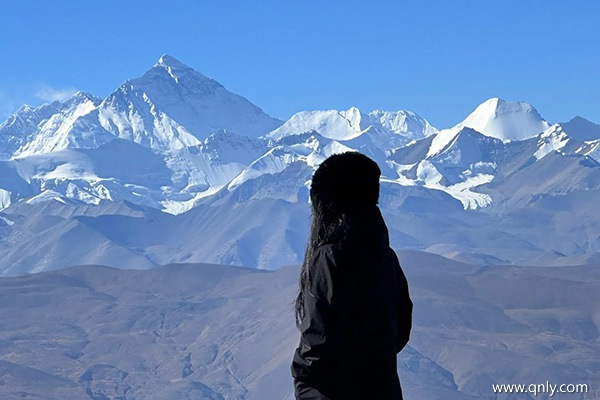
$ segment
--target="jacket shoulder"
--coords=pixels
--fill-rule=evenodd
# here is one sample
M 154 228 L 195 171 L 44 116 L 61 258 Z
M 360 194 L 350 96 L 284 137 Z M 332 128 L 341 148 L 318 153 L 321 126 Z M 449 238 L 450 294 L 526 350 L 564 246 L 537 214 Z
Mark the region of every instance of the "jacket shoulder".
M 340 245 L 334 244 L 325 244 L 318 247 L 315 252 L 313 258 L 316 262 L 317 260 L 330 262 L 332 266 L 336 266 L 342 260 L 343 256 L 343 251 Z
M 339 269 L 344 265 L 343 254 L 339 245 L 327 244 L 317 248 L 308 266 L 309 294 L 315 298 L 330 301 L 333 295 L 334 283 L 338 282 Z

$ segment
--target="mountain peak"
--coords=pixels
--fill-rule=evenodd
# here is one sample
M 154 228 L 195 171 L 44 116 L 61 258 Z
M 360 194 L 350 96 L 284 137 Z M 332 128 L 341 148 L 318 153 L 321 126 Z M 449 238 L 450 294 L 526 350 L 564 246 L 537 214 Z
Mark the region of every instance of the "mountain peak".
M 167 54 L 163 54 L 159 59 L 155 65 L 155 66 L 172 68 L 185 69 L 192 69 L 175 58 Z
M 542 117 L 534 107 L 528 103 L 517 101 L 507 101 L 500 98 L 491 98 L 482 103 L 463 121 L 454 127 L 456 128 L 469 127 L 487 136 L 498 138 L 506 142 L 516 140 L 524 140 L 532 137 L 547 129 L 550 125 Z
M 576 116 L 569 121 L 570 122 L 579 122 L 590 123 L 594 124 L 594 123 L 580 116 Z
M 486 114 L 489 116 L 498 117 L 505 114 L 524 112 L 535 112 L 537 115 L 537 110 L 531 105 L 525 102 L 519 101 L 507 101 L 501 98 L 495 97 L 485 101 L 478 106 L 474 112 L 481 114 Z
M 102 99 L 99 98 L 89 93 L 81 91 L 77 91 L 72 97 L 63 102 L 64 104 L 75 103 L 79 103 L 88 101 L 96 105 L 100 104 L 100 103 Z
M 18 108 L 18 110 L 12 115 L 15 115 L 27 112 L 34 110 L 34 109 L 35 108 L 28 104 L 23 104 L 22 106 Z
M 167 54 L 163 54 L 159 59 L 152 69 L 145 74 L 150 74 L 152 80 L 156 79 L 156 74 L 161 75 L 168 76 L 177 83 L 183 78 L 187 76 L 197 81 L 202 81 L 212 86 L 215 85 L 220 86 L 217 82 L 199 73 L 192 68 L 184 64 L 175 58 Z
M 480 108 L 494 111 L 496 117 L 497 117 L 503 114 L 523 112 L 537 112 L 533 106 L 525 102 L 519 101 L 507 101 L 501 98 L 491 98 L 482 103 L 478 108 Z
M 580 141 L 589 141 L 593 140 L 600 139 L 600 125 L 594 123 L 586 119 L 579 116 L 577 116 L 567 122 L 560 124 L 568 135 L 573 138 Z
M 244 98 L 229 91 L 215 80 L 201 74 L 168 54 L 163 54 L 156 64 L 140 77 L 129 80 L 105 99 L 99 113 L 108 115 L 102 118 L 119 118 L 119 122 L 112 122 L 121 137 L 131 137 L 131 129 L 123 129 L 119 127 L 135 126 L 135 135 L 152 144 L 153 148 L 172 149 L 182 145 L 186 146 L 204 139 L 212 133 L 220 129 L 250 136 L 259 136 L 272 130 L 281 125 L 281 121 L 273 118 Z M 132 108 L 137 110 L 138 114 L 147 118 L 143 124 L 129 119 Z M 113 133 L 111 124 L 107 123 L 103 126 Z
M 193 91 L 197 89 L 205 94 L 211 93 L 223 87 L 215 80 L 205 76 L 171 56 L 167 54 L 163 54 L 155 64 L 140 77 L 127 81 L 125 85 L 127 86 L 132 84 L 148 93 L 154 91 L 153 89 L 157 89 L 158 93 L 164 91 L 166 87 L 171 85 L 180 86 L 182 85 Z

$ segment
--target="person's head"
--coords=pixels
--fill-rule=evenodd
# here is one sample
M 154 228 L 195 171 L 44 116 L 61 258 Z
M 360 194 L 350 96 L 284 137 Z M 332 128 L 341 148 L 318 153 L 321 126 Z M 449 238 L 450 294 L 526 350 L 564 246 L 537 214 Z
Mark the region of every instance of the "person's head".
M 300 276 L 300 288 L 295 305 L 296 321 L 298 325 L 303 316 L 304 298 L 304 291 L 308 277 L 308 264 L 317 248 L 325 244 L 340 244 L 348 232 L 348 219 L 366 209 L 377 205 L 379 196 L 379 180 L 381 172 L 377 164 L 367 156 L 357 152 L 348 152 L 332 155 L 319 165 L 313 176 L 310 191 L 310 197 L 312 205 L 312 218 L 309 238 Z
M 356 212 L 367 207 L 378 203 L 379 193 L 379 180 L 381 172 L 377 164 L 367 156 L 357 152 L 347 152 L 339 154 L 332 155 L 319 165 L 313 176 L 310 191 L 310 197 L 313 208 L 313 212 L 329 214 L 333 217 L 339 217 L 345 214 Z

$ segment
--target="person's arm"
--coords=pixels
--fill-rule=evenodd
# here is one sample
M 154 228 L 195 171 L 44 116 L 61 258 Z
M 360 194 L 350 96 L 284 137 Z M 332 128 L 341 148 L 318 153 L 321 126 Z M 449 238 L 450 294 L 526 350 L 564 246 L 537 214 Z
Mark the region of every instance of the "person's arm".
M 413 304 L 409 295 L 408 283 L 397 257 L 394 252 L 393 256 L 395 260 L 396 268 L 396 276 L 398 292 L 398 296 L 397 300 L 399 305 L 398 312 L 398 329 L 396 343 L 396 352 L 400 352 L 406 345 L 408 343 L 412 326 L 412 316 Z
M 309 265 L 309 276 L 304 299 L 304 316 L 299 327 L 301 334 L 300 345 L 296 351 L 292 365 L 292 373 L 295 379 L 306 383 L 317 382 L 325 375 L 331 372 L 330 368 L 341 354 L 348 315 L 343 306 L 345 301 L 345 294 L 339 277 L 342 258 L 338 246 L 327 245 L 318 249 L 312 261 Z

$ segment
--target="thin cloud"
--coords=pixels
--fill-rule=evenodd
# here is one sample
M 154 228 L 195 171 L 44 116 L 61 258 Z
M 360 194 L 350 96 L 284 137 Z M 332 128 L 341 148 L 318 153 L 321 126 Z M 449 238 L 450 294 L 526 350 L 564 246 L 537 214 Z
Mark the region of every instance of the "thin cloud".
M 48 102 L 58 101 L 63 102 L 65 101 L 77 93 L 77 89 L 71 88 L 56 89 L 49 86 L 44 86 L 35 93 L 35 97 L 43 101 Z
M 3 91 L 5 90 L 0 89 L 0 124 L 12 114 L 20 107 L 25 103 L 24 97 L 8 92 Z
M 35 107 L 41 104 L 56 101 L 65 101 L 77 93 L 77 89 L 70 87 L 57 89 L 45 84 L 41 85 L 23 84 L 18 85 L 0 86 L 0 124 L 6 120 L 11 115 L 17 111 L 23 104 L 28 104 Z

